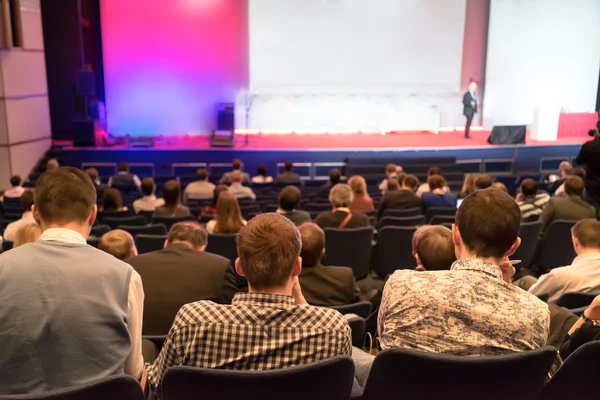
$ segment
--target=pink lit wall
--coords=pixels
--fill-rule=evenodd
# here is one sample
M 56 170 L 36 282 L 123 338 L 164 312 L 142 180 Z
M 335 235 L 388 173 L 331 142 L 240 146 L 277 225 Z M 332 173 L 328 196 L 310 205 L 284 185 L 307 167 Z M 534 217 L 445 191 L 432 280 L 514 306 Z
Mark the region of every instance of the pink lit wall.
M 130 134 L 135 136 L 146 135 L 180 135 L 184 133 L 207 133 L 216 126 L 215 105 L 220 102 L 234 102 L 236 93 L 248 87 L 248 0 L 101 0 L 101 15 L 106 109 L 109 132 L 116 136 Z

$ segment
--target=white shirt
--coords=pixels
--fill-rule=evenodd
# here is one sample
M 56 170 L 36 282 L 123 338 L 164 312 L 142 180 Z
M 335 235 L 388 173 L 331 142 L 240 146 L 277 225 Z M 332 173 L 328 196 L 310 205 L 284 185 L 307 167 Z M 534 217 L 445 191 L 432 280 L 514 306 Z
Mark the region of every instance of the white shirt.
M 271 176 L 267 176 L 257 175 L 252 178 L 252 183 L 264 184 L 273 182 L 273 178 Z
M 141 181 L 137 175 L 133 174 L 130 174 L 134 177 L 133 178 L 134 183 L 139 190 L 141 190 Z M 119 175 L 128 175 L 131 173 L 129 172 L 124 171 L 120 171 L 116 174 Z M 107 187 L 112 187 L 112 177 L 110 177 L 107 184 L 109 186 Z
M 239 183 L 232 183 L 229 188 L 229 192 L 235 196 L 233 197 L 240 198 L 250 198 L 255 201 L 256 197 L 256 196 L 252 189 L 248 187 L 246 187 Z
M 187 203 L 188 199 L 197 199 L 201 200 L 206 199 L 212 199 L 214 194 L 215 185 L 210 182 L 206 181 L 196 181 L 187 185 L 184 191 L 183 199 L 184 203 Z
M 416 194 L 418 197 L 422 197 L 422 194 L 426 192 L 430 192 L 430 188 L 428 183 L 422 183 L 418 188 L 416 192 Z M 443 189 L 445 193 L 449 193 L 450 192 L 450 188 L 447 186 L 446 185 Z
M 393 178 L 397 178 L 397 174 L 394 173 L 383 179 L 379 186 L 379 188 L 382 192 L 387 190 L 388 183 L 388 179 Z
M 142 353 L 142 328 L 143 316 L 144 294 L 141 277 L 135 270 L 132 270 L 129 287 L 128 296 L 128 329 L 131 339 L 131 351 L 124 364 L 124 372 L 132 376 L 137 379 L 142 375 L 144 364 Z M 44 231 L 38 240 L 51 241 L 56 241 L 64 243 L 79 244 L 87 244 L 86 239 L 79 233 L 70 229 L 58 228 L 52 228 Z
M 31 211 L 23 212 L 22 218 L 9 224 L 6 228 L 4 234 L 4 240 L 9 241 L 14 241 L 17 231 L 22 227 L 27 225 L 36 223 L 34 219 Z
M 151 195 L 149 196 L 145 196 L 133 202 L 133 207 L 135 212 L 137 213 L 140 211 L 154 211 L 158 207 L 165 205 L 164 199 L 160 198 L 157 199 L 155 195 Z
M 573 292 L 578 292 L 594 294 L 600 294 L 600 252 L 581 254 L 575 258 L 570 266 L 556 268 L 541 276 L 537 283 L 530 287 L 529 292 L 535 295 L 549 294 L 548 302 L 556 302 L 562 294 Z
M 23 193 L 26 189 L 21 186 L 17 186 L 9 189 L 5 191 L 3 196 L 9 198 L 20 198 Z

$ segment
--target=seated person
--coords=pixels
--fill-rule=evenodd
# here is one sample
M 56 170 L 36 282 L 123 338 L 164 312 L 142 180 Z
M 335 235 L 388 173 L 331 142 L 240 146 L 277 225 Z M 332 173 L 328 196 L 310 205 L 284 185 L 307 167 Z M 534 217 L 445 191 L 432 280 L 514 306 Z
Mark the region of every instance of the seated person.
M 379 186 L 379 189 L 383 192 L 387 191 L 388 180 L 397 178 L 398 173 L 396 164 L 392 163 L 390 163 L 386 165 L 385 174 L 386 174 L 386 178 L 382 180 L 382 181 Z
M 157 208 L 164 205 L 165 203 L 164 199 L 160 198 L 157 198 L 155 194 L 156 186 L 153 178 L 143 178 L 141 188 L 143 194 L 142 198 L 134 201 L 133 204 L 134 211 L 137 213 L 141 211 L 153 211 Z
M 351 211 L 356 212 L 369 212 L 374 210 L 374 204 L 372 199 L 369 195 L 367 188 L 365 179 L 361 176 L 355 175 L 348 180 L 348 184 L 351 188 L 353 192 L 353 200 L 349 207 Z
M 491 187 L 502 191 L 505 193 L 508 193 L 508 189 L 504 183 L 500 182 L 494 182 Z
M 457 200 L 456 195 L 445 190 L 447 185 L 445 179 L 440 175 L 431 175 L 428 179 L 428 184 L 431 190 L 432 191 L 423 193 L 422 198 L 422 208 L 424 214 L 430 207 L 452 208 L 456 208 L 457 204 Z
M 248 184 L 250 183 L 250 175 L 242 171 L 242 163 L 240 159 L 235 159 L 232 163 L 232 172 L 226 172 L 222 177 L 219 182 L 221 184 L 231 184 L 231 176 L 233 172 L 238 171 L 241 177 L 240 182 Z
M 132 188 L 137 187 L 138 190 L 141 190 L 141 181 L 137 175 L 130 173 L 130 169 L 129 164 L 125 162 L 120 162 L 117 175 L 109 178 L 108 187 L 116 186 L 119 188 Z
M 258 166 L 257 171 L 257 175 L 252 178 L 252 183 L 257 184 L 268 184 L 273 182 L 273 178 L 267 174 L 267 170 L 266 165 L 262 164 Z
M 537 296 L 544 294 L 548 294 L 548 302 L 556 302 L 562 294 L 573 292 L 578 292 L 596 294 L 600 294 L 600 222 L 592 219 L 586 219 L 578 222 L 572 229 L 572 241 L 577 257 L 573 260 L 572 265 L 553 269 L 546 274 L 541 276 L 537 282 L 529 288 L 529 292 Z
M 329 196 L 329 200 L 333 207 L 333 211 L 319 214 L 315 220 L 316 224 L 323 229 L 328 228 L 352 228 L 365 227 L 370 225 L 368 217 L 363 213 L 352 213 L 349 208 L 353 198 L 352 190 L 348 184 L 335 184 L 331 190 Z
M 13 248 L 14 249 L 28 243 L 33 243 L 37 241 L 40 237 L 42 232 L 39 226 L 35 222 L 30 224 L 22 226 L 18 229 L 14 237 Z
M 575 171 L 575 168 L 571 166 L 568 162 L 561 162 L 559 167 L 560 173 L 560 177 L 553 182 L 548 185 L 548 192 L 552 195 L 560 196 L 564 196 L 564 183 L 566 179 L 570 176 L 574 175 Z
M 390 190 L 395 187 L 392 182 L 389 186 L 388 184 L 388 189 L 384 194 L 378 210 L 378 221 L 382 218 L 385 210 L 405 210 L 417 208 L 421 208 L 422 204 L 421 198 L 415 194 L 418 186 L 418 180 L 415 175 L 406 175 L 402 181 L 401 186 L 401 190 Z
M 354 277 L 352 269 L 347 267 L 325 266 L 321 265 L 321 259 L 325 251 L 325 235 L 323 230 L 313 223 L 304 223 L 299 228 L 302 241 L 302 249 L 301 253 L 302 263 L 302 270 L 299 277 L 303 295 L 309 304 L 317 306 L 334 306 L 350 304 L 359 300 L 359 290 Z
M 238 199 L 245 198 L 249 198 L 252 200 L 256 200 L 256 195 L 251 188 L 242 185 L 242 173 L 239 171 L 233 171 L 230 176 L 231 184 L 229 187 L 229 192 L 234 195 L 234 197 Z
M 419 186 L 416 192 L 416 196 L 422 197 L 422 194 L 426 192 L 430 192 L 431 190 L 427 181 Z M 437 175 L 442 176 L 442 172 L 440 168 L 436 166 L 434 166 L 429 169 L 427 177 L 429 180 L 429 177 L 433 175 Z M 450 192 L 450 188 L 448 186 L 444 186 L 444 190 L 446 193 Z
M 417 264 L 416 270 L 421 271 L 435 271 L 450 270 L 451 266 L 456 260 L 455 250 L 451 230 L 443 226 L 438 226 L 426 225 L 418 228 L 413 235 L 412 246 L 412 252 Z
M 284 172 L 278 175 L 276 180 L 276 184 L 281 185 L 292 184 L 296 184 L 300 183 L 300 175 L 293 172 L 293 163 L 289 161 L 284 163 Z
M 202 200 L 211 199 L 215 188 L 214 184 L 208 181 L 209 176 L 205 169 L 199 169 L 196 173 L 196 180 L 192 182 L 187 185 L 184 191 L 183 198 L 184 203 L 186 203 L 190 200 Z
M 46 171 L 52 171 L 60 167 L 58 160 L 54 158 L 51 159 L 49 159 L 46 164 Z
M 492 179 L 490 175 L 485 174 L 481 174 L 476 177 L 475 182 L 475 186 L 476 190 L 481 190 L 489 188 L 492 186 Z
M 127 211 L 128 207 L 124 206 L 122 196 L 119 190 L 112 188 L 107 188 L 104 192 L 102 203 L 101 211 L 109 213 L 114 213 L 118 212 Z
M 296 209 L 300 201 L 301 193 L 297 187 L 293 186 L 286 186 L 280 191 L 278 200 L 279 204 L 279 208 L 275 211 L 289 219 L 297 226 L 299 226 L 306 222 L 311 221 L 311 217 L 308 212 Z
M 565 189 L 566 197 L 552 197 L 548 202 L 541 214 L 540 219 L 542 223 L 542 232 L 545 232 L 549 225 L 556 220 L 561 220 L 578 221 L 584 219 L 596 219 L 596 212 L 593 206 L 583 200 L 583 196 L 585 189 L 585 182 L 580 176 L 570 176 L 565 181 Z
M 3 197 L 8 198 L 20 198 L 23 193 L 25 192 L 25 188 L 22 187 L 22 180 L 20 176 L 16 175 L 10 178 L 10 180 L 11 188 L 5 191 L 3 195 Z
M 108 186 L 100 181 L 99 174 L 98 170 L 95 168 L 89 168 L 85 170 L 85 172 L 90 178 L 94 184 L 95 188 L 96 188 L 97 196 L 98 198 L 102 198 L 104 193 L 104 191 Z
M 307 305 L 298 280 L 301 269 L 301 241 L 299 232 L 291 221 L 275 212 L 254 217 L 239 233 L 237 243 L 239 257 L 235 264 L 236 271 L 248 279 L 249 293 L 236 293 L 231 305 L 221 305 L 205 300 L 184 305 L 178 312 L 165 344 L 149 373 L 148 380 L 151 390 L 160 398 L 160 383 L 165 370 L 175 365 L 235 370 L 257 370 L 280 369 L 309 363 L 339 355 L 348 355 L 352 352 L 350 328 L 344 317 L 335 310 Z
M 32 209 L 34 202 L 34 194 L 32 190 L 25 190 L 20 197 L 20 204 L 23 211 L 22 217 L 18 220 L 11 223 L 7 225 L 3 236 L 4 240 L 9 241 L 14 241 L 17 231 L 22 227 L 36 222 L 33 216 Z
M 593 340 L 600 340 L 600 296 L 597 296 L 575 324 L 571 328 L 560 349 L 560 357 L 564 360 L 581 346 Z
M 460 199 L 463 199 L 476 191 L 475 185 L 475 181 L 477 176 L 474 174 L 466 174 L 464 178 L 463 185 L 461 191 L 457 197 Z
M 215 218 L 207 223 L 206 227 L 207 233 L 232 234 L 238 233 L 243 226 L 247 223 L 243 218 L 241 213 L 237 199 L 229 192 L 223 192 L 218 196 Z
M 321 192 L 323 194 L 329 194 L 331 188 L 341 182 L 341 178 L 342 176 L 341 172 L 337 169 L 332 169 L 329 173 L 329 181 L 325 183 L 322 187 Z
M 182 218 L 190 216 L 191 214 L 189 207 L 181 204 L 180 195 L 180 183 L 176 180 L 168 180 L 163 187 L 163 197 L 165 204 L 162 206 L 156 208 L 152 217 Z
M 128 258 L 133 257 L 138 255 L 138 253 L 133 236 L 126 231 L 119 229 L 114 229 L 102 236 L 99 243 L 98 248 L 120 260 L 124 261 Z
M 229 189 L 229 187 L 223 184 L 218 184 L 213 191 L 213 196 L 211 204 L 204 207 L 200 213 L 199 217 L 206 216 L 216 216 L 216 206 L 218 199 L 219 195 L 223 192 L 227 192 Z
M 521 210 L 523 219 L 526 219 L 531 216 L 541 214 L 544 208 L 550 199 L 550 196 L 546 193 L 538 193 L 538 183 L 531 179 L 524 179 L 521 185 L 521 192 L 517 195 L 516 200 Z

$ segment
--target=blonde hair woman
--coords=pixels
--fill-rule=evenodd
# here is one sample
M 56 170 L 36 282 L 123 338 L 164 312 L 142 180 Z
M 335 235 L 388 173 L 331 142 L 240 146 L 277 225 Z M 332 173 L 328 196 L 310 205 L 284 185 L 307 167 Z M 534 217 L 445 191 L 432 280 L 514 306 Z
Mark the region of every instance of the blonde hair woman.
M 16 232 L 13 244 L 13 248 L 16 248 L 22 245 L 35 242 L 38 240 L 42 233 L 40 228 L 37 224 L 33 223 L 33 224 L 24 225 Z
M 368 194 L 365 180 L 362 176 L 356 175 L 348 179 L 348 184 L 352 190 L 353 194 L 353 199 L 349 207 L 350 211 L 357 212 L 368 212 L 374 210 L 374 206 L 372 198 Z

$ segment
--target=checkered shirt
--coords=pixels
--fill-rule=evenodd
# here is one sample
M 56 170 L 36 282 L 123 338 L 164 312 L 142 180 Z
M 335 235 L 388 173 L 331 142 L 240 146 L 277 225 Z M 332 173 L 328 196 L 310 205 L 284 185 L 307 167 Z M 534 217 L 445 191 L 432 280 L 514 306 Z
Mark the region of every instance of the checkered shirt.
M 164 345 L 148 376 L 148 381 L 155 394 L 160 395 L 159 384 L 163 374 L 169 367 L 178 365 L 235 370 L 264 370 L 284 368 L 309 363 L 337 355 L 351 355 L 351 335 L 349 326 L 345 318 L 335 310 L 307 305 L 295 305 L 294 299 L 290 296 L 247 293 L 237 293 L 231 305 L 220 305 L 206 300 L 184 305 L 177 314 Z

